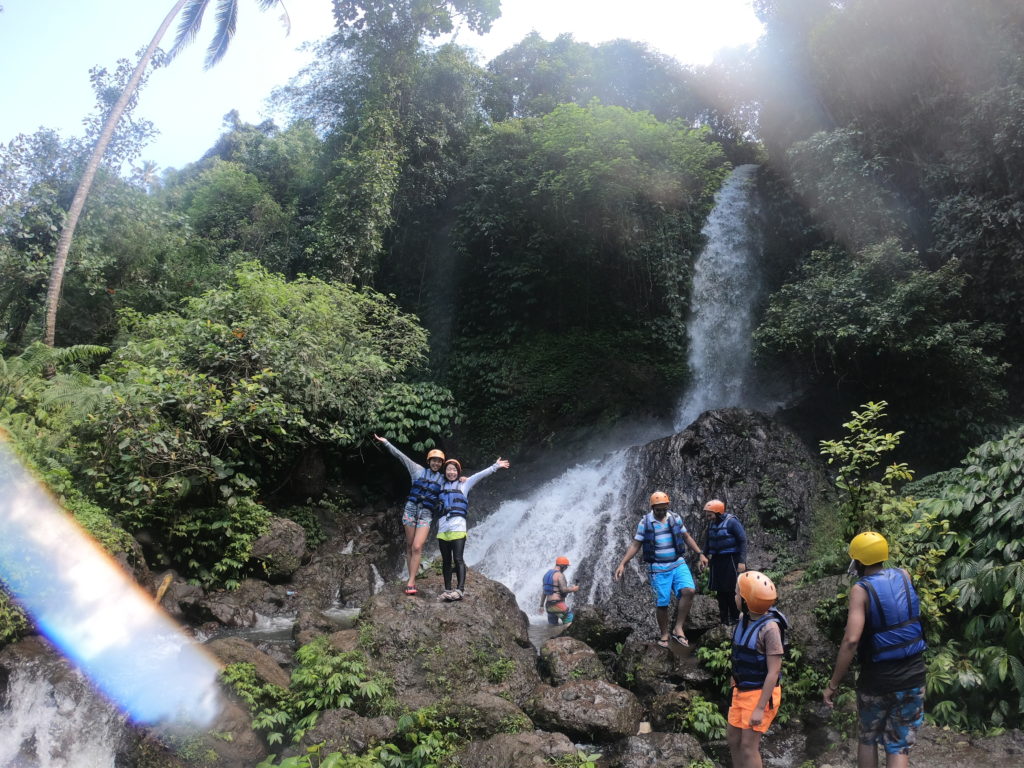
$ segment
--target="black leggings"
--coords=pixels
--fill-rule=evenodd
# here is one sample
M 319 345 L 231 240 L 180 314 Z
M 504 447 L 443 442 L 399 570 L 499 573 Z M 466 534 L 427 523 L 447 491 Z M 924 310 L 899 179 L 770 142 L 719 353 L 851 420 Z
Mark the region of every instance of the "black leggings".
M 453 570 L 457 578 L 457 586 L 458 590 L 464 590 L 466 574 L 466 568 L 464 560 L 465 537 L 453 540 L 438 539 L 438 543 L 442 559 L 442 568 L 445 590 L 450 590 Z

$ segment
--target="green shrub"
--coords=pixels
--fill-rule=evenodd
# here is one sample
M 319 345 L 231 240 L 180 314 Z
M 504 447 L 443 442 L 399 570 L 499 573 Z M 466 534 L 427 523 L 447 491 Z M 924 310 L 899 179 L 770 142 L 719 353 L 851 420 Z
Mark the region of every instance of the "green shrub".
M 717 705 L 696 694 L 689 699 L 685 709 L 668 714 L 667 719 L 672 722 L 676 731 L 683 733 L 689 733 L 702 740 L 713 740 L 725 738 L 728 723 Z

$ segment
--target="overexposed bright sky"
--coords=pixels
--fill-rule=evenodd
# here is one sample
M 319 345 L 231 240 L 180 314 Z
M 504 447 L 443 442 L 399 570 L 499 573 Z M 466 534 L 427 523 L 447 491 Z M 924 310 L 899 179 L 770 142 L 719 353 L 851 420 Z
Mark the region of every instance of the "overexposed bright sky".
M 0 0 L 0 143 L 42 127 L 53 128 L 68 136 L 82 134 L 81 120 L 92 110 L 94 101 L 87 72 L 94 64 L 114 68 L 117 58 L 131 58 L 148 43 L 173 2 L 165 0 Z M 135 113 L 154 122 L 161 133 L 144 151 L 143 159 L 155 161 L 160 167 L 179 167 L 200 157 L 221 133 L 223 115 L 236 108 L 244 120 L 256 123 L 269 116 L 263 102 L 273 88 L 286 82 L 309 60 L 310 54 L 296 50 L 303 42 L 325 38 L 333 29 L 330 0 L 286 0 L 292 32 L 286 37 L 278 11 L 261 12 L 253 0 L 240 0 L 238 30 L 224 59 L 209 72 L 202 69 L 203 53 L 215 26 L 214 7 L 209 8 L 199 39 L 170 66 L 153 72 Z M 595 44 L 618 38 L 641 41 L 685 64 L 708 64 L 719 49 L 753 44 L 762 30 L 747 0 L 502 0 L 502 16 L 485 38 L 463 29 L 456 36 L 458 43 L 476 48 L 485 62 L 535 30 L 549 40 L 566 31 L 580 41 Z M 174 27 L 164 39 L 162 47 L 170 48 Z

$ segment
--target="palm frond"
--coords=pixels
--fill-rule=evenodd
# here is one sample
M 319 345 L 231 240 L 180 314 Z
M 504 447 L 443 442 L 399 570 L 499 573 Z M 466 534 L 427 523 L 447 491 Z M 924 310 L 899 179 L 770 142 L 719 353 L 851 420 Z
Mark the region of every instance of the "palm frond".
M 167 62 L 171 60 L 185 47 L 194 42 L 201 26 L 203 17 L 210 0 L 191 0 L 183 11 L 174 43 L 167 56 Z
M 238 0 L 218 0 L 217 17 L 217 28 L 213 39 L 208 47 L 204 68 L 209 69 L 221 60 L 225 54 L 236 31 Z
M 257 0 L 261 11 L 265 11 L 275 7 L 279 7 L 281 12 L 280 18 L 282 25 L 285 29 L 286 36 L 290 33 L 291 25 L 290 20 L 290 16 L 287 9 L 282 0 Z

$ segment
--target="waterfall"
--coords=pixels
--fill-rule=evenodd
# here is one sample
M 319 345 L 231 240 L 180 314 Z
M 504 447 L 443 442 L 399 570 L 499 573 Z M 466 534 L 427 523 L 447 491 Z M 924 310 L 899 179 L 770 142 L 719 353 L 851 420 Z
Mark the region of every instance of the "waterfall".
M 124 717 L 92 691 L 82 675 L 76 671 L 66 669 L 55 682 L 39 667 L 30 664 L 12 671 L 6 687 L 5 705 L 0 711 L 3 727 L 0 731 L 0 765 L 18 768 L 114 768 L 124 726 Z
M 467 563 L 509 587 L 532 621 L 544 621 L 537 612 L 541 578 L 559 556 L 567 556 L 572 564 L 567 573 L 571 583 L 576 567 L 586 558 L 587 572 L 594 575 L 577 595 L 584 602 L 593 602 L 603 588 L 626 546 L 616 526 L 628 504 L 625 498 L 632 475 L 628 446 L 598 459 L 575 465 L 524 498 L 505 502 L 490 516 L 471 529 L 466 548 Z M 704 228 L 707 245 L 696 261 L 689 326 L 691 385 L 680 399 L 675 424 L 677 430 L 684 428 L 706 409 L 755 404 L 747 381 L 750 365 L 752 317 L 759 286 L 755 267 L 760 248 L 752 216 L 755 211 L 754 179 L 758 166 L 746 165 L 736 168 L 715 197 L 715 205 Z
M 715 205 L 702 231 L 708 243 L 696 262 L 691 297 L 691 316 L 687 330 L 689 345 L 689 369 L 693 378 L 690 386 L 680 401 L 674 424 L 677 431 L 685 428 L 703 412 L 712 408 L 739 406 L 756 407 L 759 403 L 750 385 L 751 341 L 754 319 L 753 314 L 761 283 L 754 259 L 760 252 L 760 238 L 750 219 L 755 212 L 751 190 L 755 180 L 757 165 L 744 165 L 737 168 L 716 196 Z

